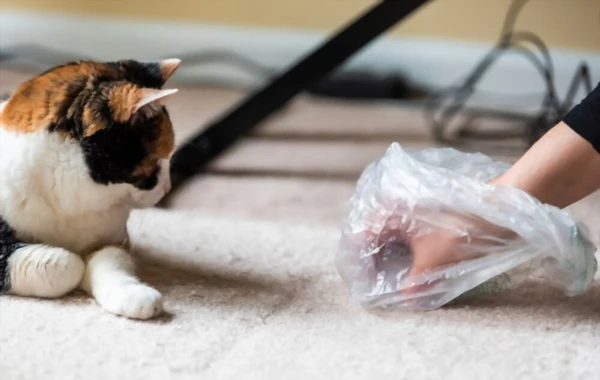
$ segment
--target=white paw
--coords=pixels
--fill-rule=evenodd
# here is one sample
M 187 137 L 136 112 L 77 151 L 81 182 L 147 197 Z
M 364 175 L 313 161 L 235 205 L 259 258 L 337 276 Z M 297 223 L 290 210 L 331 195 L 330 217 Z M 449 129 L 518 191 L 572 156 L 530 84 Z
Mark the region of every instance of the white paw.
M 108 288 L 102 289 L 98 289 L 95 293 L 95 297 L 99 304 L 108 311 L 114 314 L 134 319 L 149 319 L 158 315 L 162 312 L 162 296 L 158 291 L 146 285 L 138 283 L 124 283 L 120 285 L 113 285 Z
M 85 265 L 80 257 L 62 248 L 50 247 L 42 245 L 30 245 L 19 249 L 10 257 L 9 262 L 10 284 L 10 292 L 17 295 L 50 298 L 60 297 L 75 289 L 84 275 Z

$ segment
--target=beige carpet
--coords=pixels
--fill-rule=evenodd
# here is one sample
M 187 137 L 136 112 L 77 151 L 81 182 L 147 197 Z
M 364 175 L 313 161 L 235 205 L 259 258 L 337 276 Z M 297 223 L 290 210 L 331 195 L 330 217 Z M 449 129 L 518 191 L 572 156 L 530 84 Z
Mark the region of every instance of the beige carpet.
M 472 301 L 429 313 L 368 313 L 349 299 L 333 266 L 341 207 L 352 192 L 356 175 L 394 139 L 414 147 L 430 146 L 422 117 L 411 108 L 336 102 L 301 98 L 213 165 L 211 173 L 190 182 L 172 201 L 169 209 L 138 212 L 131 217 L 130 229 L 141 257 L 141 276 L 165 294 L 167 315 L 157 321 L 139 322 L 113 317 L 79 293 L 59 301 L 44 301 L 3 296 L 0 300 L 0 379 L 78 379 L 178 379 L 349 379 L 595 379 L 600 371 L 600 287 L 596 286 L 587 294 L 570 299 L 547 287 L 527 285 L 516 291 L 484 300 Z M 184 89 L 170 107 L 179 132 L 179 141 L 239 98 L 239 93 L 216 89 Z M 577 214 L 600 227 L 591 199 L 578 205 Z M 1 90 L 11 89 L 27 75 L 0 71 Z

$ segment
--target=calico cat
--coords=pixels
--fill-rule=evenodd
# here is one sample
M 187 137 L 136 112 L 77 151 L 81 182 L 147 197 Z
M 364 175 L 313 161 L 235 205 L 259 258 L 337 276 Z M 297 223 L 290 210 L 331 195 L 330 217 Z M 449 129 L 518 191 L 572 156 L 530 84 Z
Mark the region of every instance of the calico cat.
M 127 220 L 132 209 L 152 207 L 170 190 L 169 161 L 174 149 L 174 130 L 163 100 L 178 90 L 162 88 L 181 63 L 179 59 L 170 59 L 154 63 L 144 63 L 132 60 L 109 62 L 78 61 L 53 68 L 23 83 L 11 97 L 0 105 L 0 292 L 23 296 L 50 298 L 60 297 L 79 287 L 94 297 L 98 304 L 112 313 L 135 319 L 148 319 L 162 313 L 161 293 L 135 278 L 133 261 L 128 251 Z

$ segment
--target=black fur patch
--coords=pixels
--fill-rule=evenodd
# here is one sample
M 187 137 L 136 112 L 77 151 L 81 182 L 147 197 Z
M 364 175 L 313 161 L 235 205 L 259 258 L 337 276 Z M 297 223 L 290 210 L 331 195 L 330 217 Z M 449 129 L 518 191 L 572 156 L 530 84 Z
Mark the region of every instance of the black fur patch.
M 148 154 L 146 148 L 153 140 L 157 138 L 160 125 L 160 119 L 156 118 L 144 121 L 144 125 L 133 126 L 116 122 L 112 122 L 110 127 L 100 131 L 89 137 L 83 138 L 80 142 L 92 179 L 98 183 L 105 184 L 127 183 L 135 185 L 144 190 L 151 190 L 157 183 L 157 171 L 148 177 L 144 178 L 137 177 L 132 174 Z
M 10 289 L 10 280 L 8 264 L 8 260 L 15 251 L 24 246 L 21 242 L 19 242 L 16 236 L 16 232 L 0 217 L 0 292 Z
M 86 87 L 86 82 L 82 80 L 76 80 L 68 85 L 65 100 L 61 103 L 57 112 L 57 119 L 55 123 L 51 124 L 48 128 L 49 131 L 54 132 L 68 132 L 78 137 L 82 136 L 83 132 L 83 127 L 80 119 L 81 115 L 73 115 L 78 117 L 68 117 L 69 110 L 72 108 L 76 109 L 82 107 L 81 101 L 76 102 L 79 97 L 83 95 L 82 93 Z
M 124 79 L 138 86 L 159 89 L 164 86 L 165 82 L 161 75 L 159 63 L 144 63 L 132 60 L 123 60 L 115 63 L 120 69 L 124 75 Z

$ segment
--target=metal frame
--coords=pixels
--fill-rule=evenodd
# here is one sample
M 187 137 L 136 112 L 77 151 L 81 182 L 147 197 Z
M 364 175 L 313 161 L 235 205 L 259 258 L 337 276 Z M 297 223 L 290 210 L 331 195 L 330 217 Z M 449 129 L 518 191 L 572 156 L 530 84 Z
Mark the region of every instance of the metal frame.
M 174 190 L 194 175 L 201 173 L 207 164 L 230 147 L 254 127 L 279 110 L 298 94 L 333 71 L 353 55 L 430 0 L 382 0 L 344 28 L 315 50 L 300 60 L 285 72 L 243 101 L 209 126 L 186 141 L 174 154 L 171 164 L 171 177 Z

